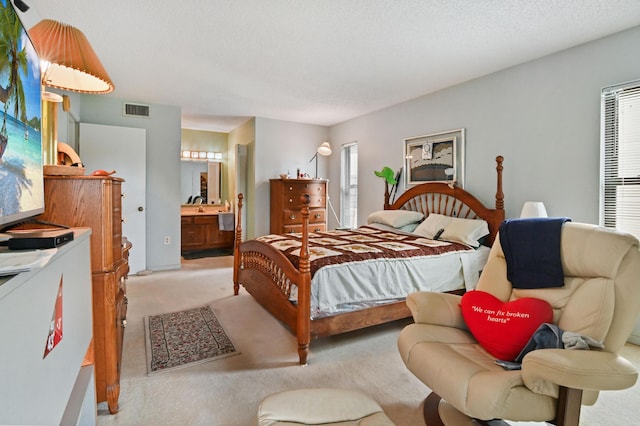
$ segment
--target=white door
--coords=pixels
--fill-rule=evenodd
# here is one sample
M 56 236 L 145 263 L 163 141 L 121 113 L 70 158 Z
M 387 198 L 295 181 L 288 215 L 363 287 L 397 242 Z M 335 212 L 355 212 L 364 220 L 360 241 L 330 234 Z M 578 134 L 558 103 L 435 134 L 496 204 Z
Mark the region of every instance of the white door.
M 116 170 L 115 176 L 125 179 L 122 189 L 124 195 L 122 200 L 123 234 L 132 244 L 129 259 L 131 274 L 146 270 L 146 135 L 146 129 L 113 126 L 85 123 L 80 123 L 79 130 L 79 154 L 88 174 L 100 169 L 109 171 Z

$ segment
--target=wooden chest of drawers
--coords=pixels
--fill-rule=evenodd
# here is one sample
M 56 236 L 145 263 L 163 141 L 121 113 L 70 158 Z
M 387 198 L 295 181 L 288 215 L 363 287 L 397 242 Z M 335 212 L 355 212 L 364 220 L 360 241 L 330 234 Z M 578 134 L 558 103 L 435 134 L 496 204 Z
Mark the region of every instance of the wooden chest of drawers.
M 96 395 L 98 402 L 106 401 L 111 414 L 117 413 L 120 388 L 120 372 L 122 353 L 122 347 L 127 308 L 126 281 L 129 270 L 128 257 L 131 245 L 122 235 L 122 227 L 121 190 L 123 179 L 111 177 L 75 176 L 45 176 L 45 212 L 37 218 L 41 220 L 57 224 L 75 227 L 88 227 L 93 230 L 90 238 L 93 306 L 93 339 L 94 343 Z
M 327 180 L 319 179 L 271 179 L 270 184 L 270 232 L 276 234 L 302 232 L 301 196 L 305 194 L 310 196 L 309 232 L 325 231 L 327 227 L 326 211 L 327 203 Z

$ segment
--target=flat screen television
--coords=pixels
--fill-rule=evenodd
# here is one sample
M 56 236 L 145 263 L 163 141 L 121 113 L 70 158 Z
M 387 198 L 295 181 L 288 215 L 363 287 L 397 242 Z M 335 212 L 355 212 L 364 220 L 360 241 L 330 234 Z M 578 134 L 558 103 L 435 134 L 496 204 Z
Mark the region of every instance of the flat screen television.
M 40 62 L 35 49 L 10 0 L 0 0 L 0 185 L 0 230 L 14 223 L 26 220 L 44 211 L 44 190 L 41 124 L 41 91 Z

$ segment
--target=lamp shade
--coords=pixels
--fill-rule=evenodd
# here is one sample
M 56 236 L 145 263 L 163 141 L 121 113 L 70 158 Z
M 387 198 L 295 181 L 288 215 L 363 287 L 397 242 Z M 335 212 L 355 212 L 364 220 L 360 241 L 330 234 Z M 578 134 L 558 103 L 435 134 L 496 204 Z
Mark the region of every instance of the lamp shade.
M 75 27 L 49 19 L 41 21 L 29 30 L 29 35 L 41 60 L 45 62 L 43 69 L 42 83 L 47 86 L 84 93 L 108 93 L 114 90 L 114 86 L 109 76 L 83 33 Z
M 332 154 L 332 150 L 330 145 L 329 142 L 325 141 L 318 147 L 317 152 L 319 154 L 325 156 L 331 155 Z
M 543 202 L 528 201 L 525 202 L 521 211 L 520 218 L 526 218 L 547 217 L 547 213 Z

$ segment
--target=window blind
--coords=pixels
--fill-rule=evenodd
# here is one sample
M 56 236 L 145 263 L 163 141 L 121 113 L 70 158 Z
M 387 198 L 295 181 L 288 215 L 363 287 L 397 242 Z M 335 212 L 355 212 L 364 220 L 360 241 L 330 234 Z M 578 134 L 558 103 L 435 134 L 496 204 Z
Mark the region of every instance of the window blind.
M 357 212 L 358 178 L 358 146 L 356 142 L 342 145 L 341 166 L 341 215 L 340 226 L 344 226 L 354 228 L 357 226 Z
M 601 223 L 605 227 L 615 228 L 632 234 L 640 238 L 640 81 L 604 89 L 602 95 L 602 160 Z

